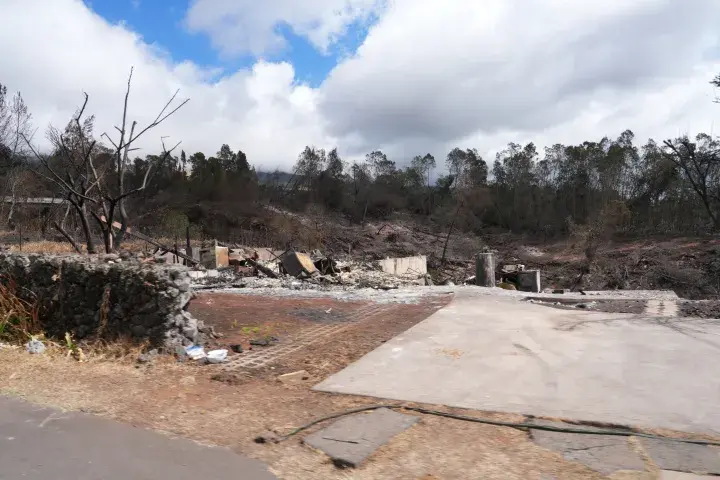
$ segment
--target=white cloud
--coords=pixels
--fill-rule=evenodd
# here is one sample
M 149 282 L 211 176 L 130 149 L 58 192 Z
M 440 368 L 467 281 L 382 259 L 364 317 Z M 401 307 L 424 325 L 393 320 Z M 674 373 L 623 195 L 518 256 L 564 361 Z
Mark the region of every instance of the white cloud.
M 387 0 L 310 0 L 306 1 L 288 0 L 193 0 L 187 14 L 186 23 L 190 30 L 207 34 L 217 48 L 226 55 L 247 54 L 262 55 L 268 53 L 274 53 L 286 47 L 286 40 L 277 30 L 280 25 L 289 26 L 298 35 L 305 37 L 323 53 L 344 35 L 348 27 L 355 22 L 364 22 L 380 12 Z
M 246 152 L 251 162 L 264 168 L 290 167 L 305 144 L 328 147 L 339 146 L 342 153 L 359 156 L 380 147 L 400 162 L 429 151 L 441 159 L 453 146 L 476 147 L 487 154 L 500 149 L 509 141 L 535 141 L 539 146 L 593 140 L 634 129 L 639 141 L 710 130 L 720 107 L 712 103 L 713 90 L 707 82 L 720 70 L 718 33 L 713 22 L 720 12 L 720 3 L 713 0 L 615 0 L 579 2 L 572 0 L 450 0 L 440 5 L 434 0 L 334 0 L 296 1 L 195 0 L 185 20 L 194 30 L 208 33 L 223 53 L 266 53 L 284 44 L 275 27 L 285 24 L 323 50 L 334 44 L 351 23 L 384 12 L 356 53 L 344 59 L 318 89 L 298 83 L 292 64 L 258 61 L 252 68 L 223 75 L 188 62 L 176 62 L 159 46 L 149 45 L 125 26 L 110 24 L 90 11 L 80 0 L 0 0 L 4 27 L 0 31 L 0 82 L 23 93 L 40 127 L 64 124 L 79 104 L 83 89 L 90 94 L 90 111 L 97 114 L 97 132 L 110 131 L 118 119 L 129 66 L 135 66 L 131 111 L 141 124 L 149 122 L 176 88 L 191 102 L 143 143 L 148 150 L 158 147 L 160 134 L 182 140 L 185 151 L 215 153 L 223 142 Z
M 286 63 L 258 63 L 250 70 L 241 70 L 214 82 L 217 71 L 205 70 L 189 62 L 173 63 L 167 53 L 144 43 L 141 37 L 122 26 L 109 24 L 91 11 L 79 0 L 3 0 L 2 13 L 4 26 L 0 31 L 0 81 L 11 90 L 20 90 L 34 115 L 36 124 L 41 130 L 35 139 L 43 141 L 43 130 L 51 123 L 63 127 L 81 102 L 83 90 L 91 96 L 87 111 L 96 114 L 96 133 L 113 132 L 120 119 L 123 97 L 130 66 L 135 67 L 129 113 L 142 125 L 148 125 L 176 89 L 180 89 L 179 97 L 190 98 L 190 102 L 174 116 L 147 136 L 141 144 L 149 154 L 160 147 L 160 135 L 183 141 L 182 147 L 190 153 L 199 150 L 213 155 L 226 142 L 234 149 L 242 149 L 253 163 L 270 168 L 277 166 L 289 169 L 306 143 L 330 143 L 324 134 L 316 107 L 316 92 L 295 82 L 293 67 Z
M 494 2 L 448 1 L 440 9 L 434 0 L 397 0 L 371 32 L 355 56 L 338 65 L 323 86 L 321 108 L 332 133 L 361 151 L 384 145 L 402 146 L 416 140 L 431 145 L 447 145 L 460 138 L 471 138 L 484 144 L 476 146 L 490 148 L 494 137 L 509 133 L 518 141 L 541 136 L 543 131 L 576 132 L 572 142 L 619 133 L 624 129 L 644 130 L 647 134 L 666 135 L 677 127 L 678 116 L 689 114 L 705 120 L 715 111 L 711 103 L 698 103 L 698 95 L 711 93 L 708 72 L 717 67 L 718 38 L 714 20 L 720 12 L 720 4 L 711 0 L 672 1 L 660 0 L 574 2 L 569 0 L 509 0 Z M 579 132 L 576 127 L 577 121 L 594 115 L 600 121 Z M 687 103 L 684 107 L 669 113 L 664 104 Z M 644 98 L 654 98 L 657 103 L 644 102 Z M 658 97 L 657 92 L 666 92 L 669 97 Z

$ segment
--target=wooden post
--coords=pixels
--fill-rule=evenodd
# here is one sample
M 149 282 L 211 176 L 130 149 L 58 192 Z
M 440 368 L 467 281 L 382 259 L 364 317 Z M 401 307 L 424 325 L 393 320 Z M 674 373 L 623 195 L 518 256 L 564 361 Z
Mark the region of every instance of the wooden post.
M 493 253 L 478 253 L 476 259 L 476 285 L 486 287 L 495 287 L 495 261 Z

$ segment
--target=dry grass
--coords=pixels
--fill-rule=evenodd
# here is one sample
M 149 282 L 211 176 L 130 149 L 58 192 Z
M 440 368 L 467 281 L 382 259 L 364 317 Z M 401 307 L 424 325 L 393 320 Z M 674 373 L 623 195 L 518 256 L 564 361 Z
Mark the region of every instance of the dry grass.
M 9 245 L 9 251 L 13 252 L 34 253 L 59 254 L 70 254 L 75 252 L 70 243 L 66 242 L 42 241 L 34 241 L 30 242 L 24 242 L 21 250 L 18 244 Z M 82 248 L 85 246 L 78 245 Z
M 7 249 L 11 252 L 34 253 L 59 254 L 72 254 L 76 253 L 69 242 L 41 240 L 37 241 L 23 242 L 21 251 L 19 244 L 9 244 Z M 155 247 L 139 240 L 132 240 L 122 242 L 121 250 L 136 253 L 152 253 L 155 249 Z M 175 239 L 162 238 L 154 239 L 165 246 L 173 246 Z M 104 253 L 103 244 L 97 244 L 96 246 L 98 253 Z M 81 248 L 82 252 L 86 252 L 86 248 L 83 242 L 78 241 L 78 246 Z M 199 247 L 199 242 L 191 242 L 194 249 Z M 184 241 L 178 245 L 180 249 L 184 248 Z
M 120 362 L 79 362 L 45 355 L 30 355 L 20 350 L 0 349 L 0 393 L 17 395 L 36 403 L 92 413 L 186 437 L 205 443 L 222 445 L 265 462 L 279 478 L 324 480 L 341 479 L 371 480 L 385 478 L 416 480 L 420 478 L 510 480 L 540 479 L 599 480 L 604 477 L 580 465 L 566 461 L 560 455 L 539 447 L 517 430 L 426 416 L 413 428 L 397 437 L 371 457 L 367 463 L 351 472 L 336 469 L 326 456 L 301 444 L 300 436 L 277 445 L 257 445 L 252 441 L 255 436 L 273 429 L 283 432 L 319 416 L 377 402 L 373 399 L 325 394 L 309 390 L 309 386 L 285 386 L 273 379 L 251 379 L 239 387 L 209 380 L 215 368 L 176 363 L 171 359 L 160 358 L 154 366 L 140 367 Z M 499 420 L 521 420 L 519 416 L 457 410 L 457 413 L 486 416 Z
M 79 345 L 83 350 L 86 361 L 95 362 L 102 362 L 109 361 L 130 364 L 134 364 L 140 354 L 148 349 L 148 342 L 138 342 L 128 337 L 119 339 L 112 341 L 97 340 L 90 342 L 84 342 Z
M 33 336 L 41 333 L 37 306 L 18 297 L 16 293 L 17 286 L 14 280 L 10 278 L 4 284 L 0 284 L 0 340 L 13 343 L 24 342 Z

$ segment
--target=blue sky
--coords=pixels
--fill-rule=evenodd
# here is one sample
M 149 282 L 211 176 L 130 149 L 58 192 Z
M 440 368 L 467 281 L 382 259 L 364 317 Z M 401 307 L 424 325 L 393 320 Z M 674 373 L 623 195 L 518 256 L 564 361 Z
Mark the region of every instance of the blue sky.
M 214 50 L 209 38 L 205 34 L 189 32 L 184 24 L 184 20 L 188 7 L 188 1 L 178 0 L 86 0 L 86 5 L 111 23 L 122 23 L 128 28 L 140 34 L 147 43 L 155 45 L 170 53 L 175 62 L 188 60 L 205 67 L 218 67 L 227 73 L 252 66 L 257 59 L 249 55 L 233 58 L 222 56 Z M 367 24 L 357 23 L 350 26 L 346 35 L 325 54 L 320 53 L 306 38 L 296 35 L 288 25 L 280 24 L 275 28 L 287 39 L 288 47 L 281 52 L 263 57 L 269 61 L 286 61 L 294 66 L 297 80 L 317 88 L 343 55 L 353 54 L 362 43 L 368 28 Z

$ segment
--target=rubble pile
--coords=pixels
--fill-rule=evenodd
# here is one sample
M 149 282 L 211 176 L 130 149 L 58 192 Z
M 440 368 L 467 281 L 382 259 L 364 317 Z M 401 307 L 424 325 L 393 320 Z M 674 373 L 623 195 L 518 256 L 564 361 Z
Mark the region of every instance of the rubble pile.
M 370 288 L 388 290 L 412 286 L 421 286 L 430 284 L 425 257 L 410 257 L 406 259 L 387 259 L 379 261 L 364 261 L 345 256 L 338 258 L 323 255 L 318 251 L 307 253 L 291 251 L 281 252 L 272 252 L 267 249 L 231 248 L 228 256 L 229 260 L 228 265 L 217 269 L 201 270 L 192 273 L 196 288 L 203 289 L 234 288 L 286 288 L 299 290 L 312 289 L 339 289 Z M 401 271 L 397 270 L 397 265 L 412 265 L 418 268 L 408 267 Z M 383 262 L 394 265 L 391 274 Z M 263 255 L 258 254 L 260 250 L 265 250 Z

